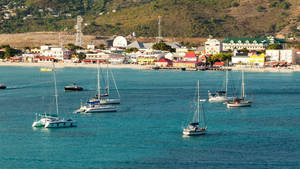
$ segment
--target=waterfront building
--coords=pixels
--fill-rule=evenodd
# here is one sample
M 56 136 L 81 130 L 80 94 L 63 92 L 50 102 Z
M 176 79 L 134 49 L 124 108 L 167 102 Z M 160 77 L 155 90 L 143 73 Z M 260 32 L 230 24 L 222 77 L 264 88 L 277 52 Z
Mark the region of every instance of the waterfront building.
M 285 62 L 289 64 L 293 64 L 300 63 L 300 58 L 299 60 L 296 56 L 296 50 L 292 49 L 284 49 L 286 50 L 281 49 L 279 50 L 266 50 L 266 55 L 268 63 L 269 62 L 277 62 L 277 63 L 281 62 Z
M 174 64 L 173 63 L 171 60 L 164 58 L 160 59 L 159 60 L 155 62 L 155 66 L 160 67 L 170 67 Z
M 219 54 L 222 50 L 222 44 L 219 40 L 215 39 L 211 39 L 209 38 L 205 43 L 205 52 L 206 54 L 210 54 L 214 55 L 215 54 Z
M 263 54 L 259 55 L 253 54 L 255 55 L 251 55 L 249 58 L 249 61 L 250 65 L 254 66 L 263 67 L 264 67 L 265 63 L 265 55 Z
M 195 52 L 187 52 L 184 57 L 183 60 L 184 61 L 198 61 L 198 57 L 196 56 Z
M 173 62 L 173 67 L 176 68 L 190 68 L 194 69 L 198 67 L 201 63 L 202 62 L 194 61 L 175 61 L 177 62 Z
M 40 49 L 40 55 L 44 57 L 53 57 L 57 60 L 67 60 L 71 58 L 72 53 L 69 49 L 60 47 L 50 46 L 41 46 Z
M 239 64 L 248 65 L 250 61 L 249 59 L 251 58 L 247 55 L 249 54 L 239 53 L 234 53 L 233 57 L 232 55 L 232 59 L 231 63 L 234 65 Z
M 99 52 L 95 53 L 87 53 L 86 56 L 86 58 L 82 61 L 86 63 L 91 63 L 104 62 L 109 59 L 109 54 L 104 52 Z
M 232 51 L 235 49 L 240 50 L 246 48 L 247 50 L 254 51 L 261 51 L 266 49 L 266 47 L 272 44 L 280 44 L 284 46 L 285 46 L 286 41 L 283 39 L 279 39 L 273 37 L 273 36 L 269 36 L 265 38 L 239 38 L 229 37 L 222 41 L 223 51 L 227 51 L 231 50 Z
M 33 60 L 33 62 L 40 63 L 50 63 L 54 62 L 55 58 L 51 57 L 35 57 Z

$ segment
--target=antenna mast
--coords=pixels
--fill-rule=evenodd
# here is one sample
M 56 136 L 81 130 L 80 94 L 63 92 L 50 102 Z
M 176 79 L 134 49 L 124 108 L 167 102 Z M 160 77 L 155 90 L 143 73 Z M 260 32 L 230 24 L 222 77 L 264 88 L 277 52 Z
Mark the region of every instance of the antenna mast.
M 75 45 L 78 46 L 82 47 L 82 34 L 83 36 L 82 31 L 82 25 L 83 19 L 80 15 L 78 16 L 77 17 L 77 25 L 75 26 L 76 30 L 76 40 Z
M 161 41 L 162 40 L 161 31 L 161 20 L 162 16 L 158 16 L 158 41 Z

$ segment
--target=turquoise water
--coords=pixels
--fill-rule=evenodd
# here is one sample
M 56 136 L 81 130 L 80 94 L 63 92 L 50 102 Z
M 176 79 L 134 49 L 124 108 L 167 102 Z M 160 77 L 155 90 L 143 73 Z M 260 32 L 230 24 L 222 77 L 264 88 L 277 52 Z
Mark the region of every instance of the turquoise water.
M 256 102 L 249 108 L 227 109 L 225 105 L 204 103 L 208 126 L 208 134 L 204 136 L 186 138 L 182 137 L 182 127 L 192 119 L 193 111 L 191 103 L 195 92 L 196 80 L 200 80 L 201 97 L 207 98 L 207 90 L 214 91 L 222 86 L 225 72 L 172 72 L 118 69 L 113 69 L 122 99 L 119 112 L 85 115 L 71 113 L 80 106 L 80 100 L 84 101 L 95 94 L 96 84 L 96 69 L 78 68 L 70 68 L 58 69 L 57 74 L 59 101 L 61 116 L 67 118 L 71 117 L 78 122 L 78 128 L 52 129 L 33 129 L 31 125 L 35 118 L 35 113 L 54 112 L 52 72 L 40 72 L 38 68 L 12 67 L 0 67 L 1 74 L 0 83 L 7 85 L 8 89 L 0 91 L 0 168 L 145 168 L 300 168 L 300 73 L 246 73 L 247 94 Z M 86 88 L 81 92 L 64 92 L 63 87 L 74 82 Z M 238 93 L 240 89 L 240 72 L 230 72 L 230 87 L 233 82 Z

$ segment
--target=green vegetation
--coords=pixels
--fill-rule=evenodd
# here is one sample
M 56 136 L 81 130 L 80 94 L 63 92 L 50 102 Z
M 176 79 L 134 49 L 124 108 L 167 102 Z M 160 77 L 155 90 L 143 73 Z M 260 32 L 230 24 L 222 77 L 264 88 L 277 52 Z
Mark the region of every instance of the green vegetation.
M 278 44 L 271 44 L 273 45 L 269 45 L 266 49 L 282 49 L 283 48 L 282 45 Z
M 0 15 L 1 19 L 9 8 L 11 11 L 9 19 L 2 19 L 0 26 L 0 33 L 13 33 L 26 32 L 49 31 L 62 31 L 75 32 L 74 26 L 78 15 L 83 15 L 84 21 L 83 30 L 84 34 L 105 35 L 127 35 L 135 32 L 137 36 L 149 36 L 153 37 L 157 36 L 157 28 L 158 15 L 162 16 L 162 35 L 170 37 L 207 37 L 212 34 L 215 37 L 238 36 L 262 36 L 267 33 L 280 31 L 282 23 L 286 23 L 291 10 L 292 0 L 269 0 L 269 8 L 278 8 L 275 10 L 267 10 L 266 7 L 258 6 L 256 10 L 263 12 L 255 17 L 244 15 L 242 19 L 237 16 L 241 15 L 239 11 L 245 10 L 245 2 L 237 0 L 8 0 L 0 0 Z M 248 1 L 247 7 L 255 6 L 257 0 Z M 276 22 L 276 29 L 269 29 Z M 229 11 L 238 12 L 233 14 Z
M 68 45 L 67 43 L 67 48 L 71 50 L 72 51 L 74 51 L 78 49 L 84 49 L 82 47 L 74 45 L 75 44 L 70 43 Z
M 259 6 L 256 8 L 258 12 L 263 12 L 267 9 L 266 8 L 262 6 Z
M 232 56 L 232 54 L 230 53 L 219 53 L 221 54 L 216 54 L 209 57 L 208 58 L 207 62 L 212 65 L 213 63 L 218 62 L 223 62 L 230 61 Z
M 138 49 L 136 48 L 129 48 L 125 50 L 126 53 L 130 53 L 138 51 Z
M 17 49 L 12 48 L 8 45 L 2 45 L 1 47 L 0 45 L 0 49 L 4 49 L 6 51 L 4 52 L 0 52 L 0 58 L 2 59 L 6 59 L 22 53 L 22 51 Z
M 80 61 L 84 60 L 86 57 L 87 56 L 83 53 L 77 53 L 79 54 L 75 54 L 75 55 L 79 60 Z
M 153 49 L 158 50 L 167 51 L 171 52 L 175 52 L 176 50 L 170 46 L 163 42 L 161 42 L 154 44 L 152 47 Z

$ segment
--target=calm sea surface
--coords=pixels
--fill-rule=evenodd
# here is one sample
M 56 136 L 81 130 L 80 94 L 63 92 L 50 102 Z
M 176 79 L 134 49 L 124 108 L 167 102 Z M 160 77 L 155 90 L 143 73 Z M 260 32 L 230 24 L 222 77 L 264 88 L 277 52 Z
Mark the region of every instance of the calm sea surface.
M 7 85 L 8 89 L 0 91 L 0 168 L 101 168 L 300 168 L 300 73 L 246 73 L 246 93 L 254 102 L 251 108 L 227 109 L 225 105 L 216 103 L 204 103 L 208 126 L 208 134 L 200 137 L 182 137 L 182 128 L 192 119 L 193 111 L 192 101 L 195 93 L 196 80 L 200 80 L 201 98 L 207 98 L 207 90 L 213 91 L 223 87 L 225 72 L 175 72 L 145 70 L 113 69 L 121 96 L 122 102 L 118 112 L 114 113 L 88 114 L 76 114 L 72 113 L 80 106 L 80 100 L 85 101 L 96 93 L 96 69 L 78 68 L 66 68 L 57 70 L 57 80 L 59 96 L 60 117 L 72 118 L 78 122 L 78 128 L 48 129 L 33 129 L 31 125 L 35 119 L 35 114 L 45 112 L 50 113 L 55 111 L 53 81 L 52 72 L 40 72 L 38 68 L 12 67 L 0 67 L 0 83 Z M 240 93 L 241 72 L 230 72 L 230 93 Z M 63 87 L 74 82 L 86 89 L 81 92 L 64 92 Z

